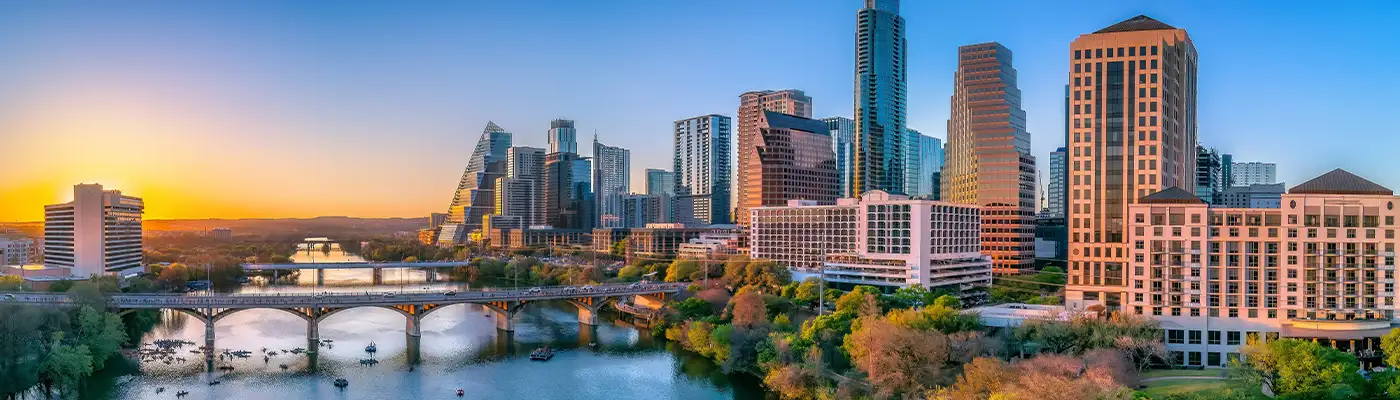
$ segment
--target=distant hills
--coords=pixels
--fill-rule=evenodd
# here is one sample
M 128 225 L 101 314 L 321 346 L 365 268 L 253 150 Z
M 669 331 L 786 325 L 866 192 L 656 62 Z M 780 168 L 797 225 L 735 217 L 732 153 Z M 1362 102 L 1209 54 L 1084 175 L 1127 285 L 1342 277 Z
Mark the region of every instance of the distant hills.
M 328 216 L 312 218 L 225 219 L 201 219 L 147 220 L 143 221 L 145 235 L 152 235 L 207 232 L 216 228 L 230 228 L 235 236 L 274 236 L 299 235 L 308 237 L 323 236 L 341 237 L 348 235 L 361 236 L 390 235 L 398 233 L 413 232 L 427 227 L 429 222 L 427 218 L 362 218 L 338 216 Z M 27 236 L 42 237 L 43 222 L 21 222 L 19 223 L 0 223 L 0 232 L 8 230 L 17 231 Z

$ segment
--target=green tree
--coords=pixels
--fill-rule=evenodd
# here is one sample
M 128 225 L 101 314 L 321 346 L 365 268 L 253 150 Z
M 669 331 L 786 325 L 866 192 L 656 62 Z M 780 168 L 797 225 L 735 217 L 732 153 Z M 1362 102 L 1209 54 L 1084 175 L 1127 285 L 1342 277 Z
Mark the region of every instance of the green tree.
M 618 273 L 618 278 L 629 281 L 637 280 L 644 272 L 643 268 L 638 266 L 633 265 L 629 265 L 621 268 Z
M 690 280 L 692 276 L 700 271 L 700 266 L 694 260 L 674 260 L 666 270 L 666 274 L 664 280 L 667 282 L 677 282 Z
M 956 296 L 950 295 L 945 294 L 936 298 L 932 303 L 932 305 L 945 307 L 953 309 L 958 309 L 962 308 L 962 303 L 960 298 Z
M 80 380 L 91 375 L 94 370 L 93 365 L 93 358 L 85 345 L 74 345 L 62 343 L 64 335 L 60 332 L 55 332 L 48 352 L 38 370 L 39 381 L 47 388 L 52 389 L 56 388 L 61 393 L 67 392 L 76 387 Z
M 818 278 L 812 277 L 803 281 L 797 286 L 793 295 L 794 301 L 800 304 L 807 305 L 812 305 L 817 301 L 820 282 Z
M 75 325 L 78 343 L 87 348 L 93 360 L 93 369 L 98 370 L 104 367 L 106 359 L 117 353 L 122 343 L 126 342 L 126 328 L 120 317 L 113 314 L 99 311 L 89 306 L 82 306 L 78 312 Z
M 1310 341 L 1294 339 L 1281 339 L 1268 342 L 1253 340 L 1241 349 L 1242 359 L 1231 361 L 1229 376 L 1253 385 L 1263 384 L 1282 399 L 1346 399 L 1359 392 L 1364 385 L 1364 380 L 1356 371 L 1357 361 L 1354 356 Z
M 1400 368 L 1400 327 L 1392 330 L 1382 337 L 1380 348 L 1385 355 L 1385 363 L 1393 368 Z

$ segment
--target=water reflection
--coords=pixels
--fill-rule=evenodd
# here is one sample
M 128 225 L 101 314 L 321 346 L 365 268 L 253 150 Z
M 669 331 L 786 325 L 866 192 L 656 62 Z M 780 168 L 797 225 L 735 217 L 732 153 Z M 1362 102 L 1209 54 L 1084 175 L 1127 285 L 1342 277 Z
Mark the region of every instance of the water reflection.
M 675 398 L 693 399 L 764 398 L 756 378 L 725 375 L 708 359 L 672 349 L 642 329 L 620 320 L 621 316 L 604 311 L 596 327 L 578 324 L 575 306 L 559 301 L 532 303 L 516 315 L 514 334 L 496 331 L 493 313 L 477 305 L 463 304 L 443 307 L 423 317 L 416 361 L 405 331 L 406 319 L 395 311 L 371 307 L 350 309 L 328 317 L 319 324 L 319 337 L 326 341 L 312 367 L 306 355 L 290 354 L 293 349 L 307 346 L 307 322 L 285 311 L 259 309 L 240 311 L 219 320 L 215 327 L 217 349 L 252 351 L 253 357 L 218 361 L 216 365 L 233 367 L 232 371 L 205 372 L 201 356 L 181 348 L 189 362 L 166 364 L 159 362 L 116 366 L 89 381 L 84 398 L 138 399 L 172 397 L 179 391 L 190 391 L 186 399 L 222 398 L 347 399 L 454 398 L 459 387 L 475 399 L 642 399 Z M 425 283 L 422 270 L 392 269 L 384 271 L 385 286 L 369 286 L 370 270 L 328 270 L 325 286 L 315 286 L 304 271 L 292 285 L 250 285 L 238 290 L 249 292 L 305 291 L 381 291 L 397 286 L 405 289 L 465 287 L 462 282 Z M 165 311 L 163 321 L 141 339 L 144 344 L 161 339 L 183 339 L 203 345 L 204 323 L 181 313 Z M 528 352 L 546 344 L 559 351 L 549 362 L 529 361 Z M 331 385 L 335 378 L 346 378 L 350 384 L 344 391 Z M 365 345 L 376 344 L 377 353 L 365 353 Z M 264 360 L 263 348 L 277 353 Z M 374 359 L 378 364 L 363 365 L 361 359 Z

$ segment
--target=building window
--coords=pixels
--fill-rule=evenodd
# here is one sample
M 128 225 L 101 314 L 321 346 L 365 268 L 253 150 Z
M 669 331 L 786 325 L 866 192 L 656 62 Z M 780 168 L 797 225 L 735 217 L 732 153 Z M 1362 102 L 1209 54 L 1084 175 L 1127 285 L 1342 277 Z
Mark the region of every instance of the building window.
M 1237 331 L 1226 331 L 1226 345 L 1241 345 L 1241 332 Z

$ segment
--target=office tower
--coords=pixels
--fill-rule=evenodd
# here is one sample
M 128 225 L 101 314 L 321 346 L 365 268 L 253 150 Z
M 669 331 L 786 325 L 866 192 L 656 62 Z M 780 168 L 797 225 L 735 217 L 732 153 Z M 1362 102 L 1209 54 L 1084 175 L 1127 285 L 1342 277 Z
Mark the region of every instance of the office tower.
M 1036 194 L 1034 157 L 1030 153 L 1030 135 L 1025 129 L 1026 117 L 1020 105 L 1021 94 L 1017 86 L 1017 72 L 1012 66 L 1012 52 L 998 43 L 992 42 L 962 46 L 958 49 L 959 63 L 955 76 L 955 90 L 951 100 L 952 108 L 948 125 L 948 150 L 942 175 L 941 200 L 954 203 L 979 205 L 982 213 L 982 251 L 993 258 L 994 270 L 998 273 L 1016 273 L 1033 267 L 1034 257 L 1035 198 Z
M 646 169 L 646 194 L 653 195 L 661 195 L 674 196 L 675 182 L 675 176 L 673 172 L 661 169 Z
M 620 196 L 630 194 L 630 151 L 620 147 L 607 146 L 599 142 L 595 134 L 593 146 L 593 168 L 594 195 L 596 202 L 596 214 L 601 220 L 616 220 L 621 213 L 621 203 Z
M 938 199 L 940 184 L 933 182 L 943 167 L 944 155 L 944 148 L 942 140 L 934 137 L 920 134 L 918 138 L 919 150 L 918 164 L 919 168 L 918 175 L 919 179 L 915 196 L 925 198 Z
M 544 176 L 545 219 L 547 224 L 559 229 L 576 229 L 591 230 L 596 220 L 594 201 L 591 182 L 591 174 L 592 170 L 590 160 L 575 153 L 561 152 L 546 154 Z
M 731 119 L 723 115 L 712 114 L 676 121 L 674 125 L 674 169 L 675 193 L 672 217 L 675 222 L 687 224 L 730 224 L 732 170 L 730 157 Z
M 783 201 L 787 199 L 776 199 L 775 192 L 764 192 L 765 185 L 772 184 L 783 185 L 787 183 L 777 181 L 785 178 L 772 175 L 782 165 L 792 164 L 794 145 L 784 130 L 761 131 L 765 113 L 772 112 L 811 119 L 812 99 L 798 89 L 752 91 L 741 94 L 738 112 L 737 152 L 737 163 L 734 177 L 737 181 L 736 206 L 736 223 L 747 225 L 744 217 L 749 208 L 766 204 L 765 201 Z M 783 137 L 768 138 L 768 134 L 783 135 Z
M 1393 233 L 1400 213 L 1394 206 L 1399 199 L 1388 189 L 1339 168 L 1287 190 L 1277 208 L 1234 208 L 1209 206 L 1182 188 L 1169 187 L 1130 206 L 1129 235 L 1132 242 L 1124 271 L 1130 283 L 1125 285 L 1122 311 L 1159 320 L 1165 332 L 1167 350 L 1174 354 L 1174 364 L 1192 367 L 1220 367 L 1239 352 L 1251 335 L 1267 339 L 1282 337 L 1317 341 L 1327 346 L 1356 352 L 1363 368 L 1380 364 L 1379 348 L 1380 337 L 1389 332 L 1396 308 L 1394 250 L 1400 242 Z M 1082 306 L 1084 302 L 1071 299 L 1070 308 Z
M 439 234 L 439 242 L 445 244 L 460 243 L 466 239 L 466 234 L 480 229 L 483 217 L 494 212 L 494 188 L 496 180 L 505 174 L 507 150 L 511 147 L 512 135 L 489 120 L 469 160 L 447 212 L 448 216 L 443 227 L 450 235 Z M 449 229 L 446 225 L 453 225 Z
M 1281 203 L 1281 197 L 1285 192 L 1285 186 L 1282 182 L 1272 184 L 1255 184 L 1247 186 L 1237 186 L 1224 188 L 1221 205 L 1232 208 L 1279 208 Z
M 922 170 L 921 153 L 922 155 L 921 142 L 922 133 L 914 129 L 906 127 L 905 145 L 902 147 L 905 149 L 904 164 L 906 173 L 904 183 L 905 193 L 912 197 L 917 196 L 930 188 L 923 187 L 918 186 L 926 180 L 921 178 L 920 174 Z
M 1232 172 L 1231 186 L 1245 186 L 1261 184 L 1269 184 L 1278 183 L 1276 177 L 1276 164 L 1272 163 L 1256 162 L 1235 162 L 1232 166 Z
M 1048 211 L 1047 216 L 1053 218 L 1065 218 L 1068 212 L 1067 207 L 1067 189 L 1068 185 L 1066 168 L 1067 162 L 1067 152 L 1064 146 L 1051 153 L 1049 160 L 1049 179 L 1047 187 L 1048 191 L 1047 196 Z
M 854 160 L 855 120 L 843 117 L 828 117 L 821 120 L 827 124 L 832 141 L 831 146 L 836 158 L 838 174 L 840 178 L 841 192 L 840 197 L 845 198 L 855 196 L 852 191 L 852 184 L 854 177 Z
M 129 268 L 140 268 L 142 260 L 142 215 L 145 207 L 142 199 L 124 195 L 118 190 L 104 191 L 100 184 L 80 184 L 74 186 L 74 196 L 71 202 L 45 206 L 44 241 L 44 264 L 49 267 L 65 267 L 70 269 L 70 275 L 83 277 L 116 273 Z
M 546 220 L 544 191 L 545 149 L 541 148 L 519 146 L 510 148 L 507 153 L 506 169 L 505 176 L 497 179 L 494 215 L 512 218 L 519 225 L 527 226 L 548 224 Z
M 621 195 L 621 204 L 620 227 L 627 228 L 640 228 L 652 223 L 669 223 L 671 219 L 671 205 L 672 197 L 664 193 L 659 194 L 633 195 Z
M 1223 153 L 1220 155 L 1222 168 L 1222 186 L 1228 188 L 1234 186 L 1233 167 L 1234 167 L 1233 156 L 1230 154 Z
M 1134 246 L 1128 241 L 1128 207 L 1147 196 L 1173 186 L 1192 196 L 1196 156 L 1194 149 L 1197 142 L 1197 52 L 1187 32 L 1142 15 L 1079 37 L 1071 43 L 1069 81 L 1073 92 L 1072 129 L 1070 149 L 1070 253 L 1066 302 L 1073 305 L 1101 305 L 1112 311 L 1120 308 L 1128 289 L 1127 266 Z
M 218 241 L 232 241 L 232 232 L 231 228 L 215 228 L 210 231 L 213 238 Z
M 899 14 L 899 0 L 866 0 L 863 9 L 858 12 L 856 41 L 855 114 L 855 153 L 852 192 L 857 195 L 870 190 L 880 190 L 901 194 L 905 194 L 906 162 L 912 144 L 906 130 L 906 67 L 907 49 L 904 20 Z
M 578 153 L 576 134 L 573 120 L 557 119 L 551 121 L 551 127 L 547 133 L 548 153 L 556 153 L 561 152 L 574 153 Z
M 1208 204 L 1214 204 L 1218 205 L 1223 203 L 1224 184 L 1222 163 L 1220 153 L 1214 149 L 1196 145 L 1195 192 L 1196 196 Z
M 430 213 L 429 223 L 429 229 L 435 229 L 442 225 L 446 223 L 448 215 L 447 213 Z

